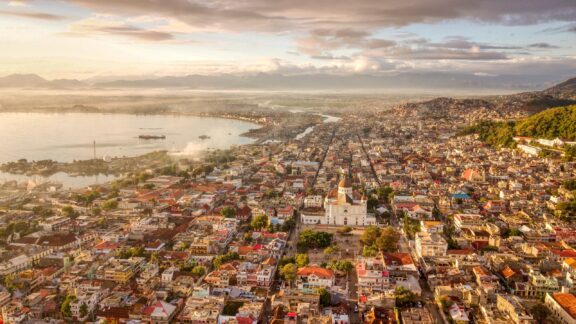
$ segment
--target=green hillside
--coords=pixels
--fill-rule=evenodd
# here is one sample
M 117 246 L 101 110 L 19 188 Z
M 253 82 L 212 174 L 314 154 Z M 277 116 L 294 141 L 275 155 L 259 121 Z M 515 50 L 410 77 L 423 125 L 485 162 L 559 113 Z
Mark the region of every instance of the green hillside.
M 559 138 L 570 140 L 576 140 L 576 105 L 571 106 L 549 109 L 529 117 L 518 122 L 515 127 L 515 131 L 516 135 L 550 139 Z
M 549 109 L 521 120 L 517 121 L 502 122 L 488 121 L 482 121 L 465 129 L 461 135 L 478 134 L 480 140 L 492 146 L 499 147 L 515 147 L 516 143 L 513 139 L 514 136 L 525 136 L 537 138 L 553 139 L 558 138 L 572 141 L 576 140 L 576 105 Z M 571 159 L 576 156 L 576 146 L 565 147 L 566 158 Z

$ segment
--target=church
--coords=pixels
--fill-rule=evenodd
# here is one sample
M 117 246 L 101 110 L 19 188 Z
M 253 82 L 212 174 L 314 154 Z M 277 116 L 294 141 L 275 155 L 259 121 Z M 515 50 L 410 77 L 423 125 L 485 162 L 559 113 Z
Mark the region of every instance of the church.
M 353 190 L 350 180 L 346 176 L 342 176 L 337 188 L 330 191 L 324 200 L 323 211 L 315 210 L 315 211 L 304 209 L 301 214 L 303 224 L 316 224 L 346 226 L 363 226 L 376 225 L 376 219 L 374 215 L 367 212 L 367 198 L 358 192 Z

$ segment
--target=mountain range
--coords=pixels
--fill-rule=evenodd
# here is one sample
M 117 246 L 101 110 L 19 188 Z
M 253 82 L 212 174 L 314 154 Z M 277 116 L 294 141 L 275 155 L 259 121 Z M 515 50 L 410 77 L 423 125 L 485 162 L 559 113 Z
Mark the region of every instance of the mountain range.
M 276 73 L 262 73 L 251 75 L 233 75 L 229 74 L 215 75 L 198 75 L 130 78 L 126 77 L 113 78 L 109 77 L 93 78 L 84 80 L 68 79 L 49 80 L 34 74 L 14 74 L 0 78 L 0 88 L 62 89 L 116 89 L 147 88 L 226 90 L 344 90 L 352 91 L 363 90 L 433 89 L 446 91 L 453 90 L 498 89 L 516 90 L 541 89 L 558 81 L 548 76 L 528 75 L 507 75 L 493 76 L 437 72 L 438 73 L 404 73 L 381 75 L 355 74 L 345 75 L 319 74 L 284 75 Z M 574 88 L 574 84 L 566 86 Z

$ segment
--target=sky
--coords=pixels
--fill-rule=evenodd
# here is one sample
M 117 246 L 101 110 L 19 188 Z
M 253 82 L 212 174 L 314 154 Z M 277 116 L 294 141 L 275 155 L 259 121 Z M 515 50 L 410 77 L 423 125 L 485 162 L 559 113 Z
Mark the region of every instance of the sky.
M 139 78 L 144 76 L 278 73 L 285 75 L 320 73 L 344 75 L 447 72 L 489 77 L 504 75 L 541 75 L 576 76 L 576 0 L 273 0 L 0 0 L 0 76 L 17 73 L 35 73 L 47 78 L 67 78 L 86 79 L 113 76 L 128 78 Z

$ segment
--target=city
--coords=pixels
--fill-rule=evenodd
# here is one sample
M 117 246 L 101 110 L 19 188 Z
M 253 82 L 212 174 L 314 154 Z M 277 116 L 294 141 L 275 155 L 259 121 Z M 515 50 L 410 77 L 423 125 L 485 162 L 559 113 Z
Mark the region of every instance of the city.
M 0 0 L 0 324 L 576 324 L 576 0 L 289 0 Z

